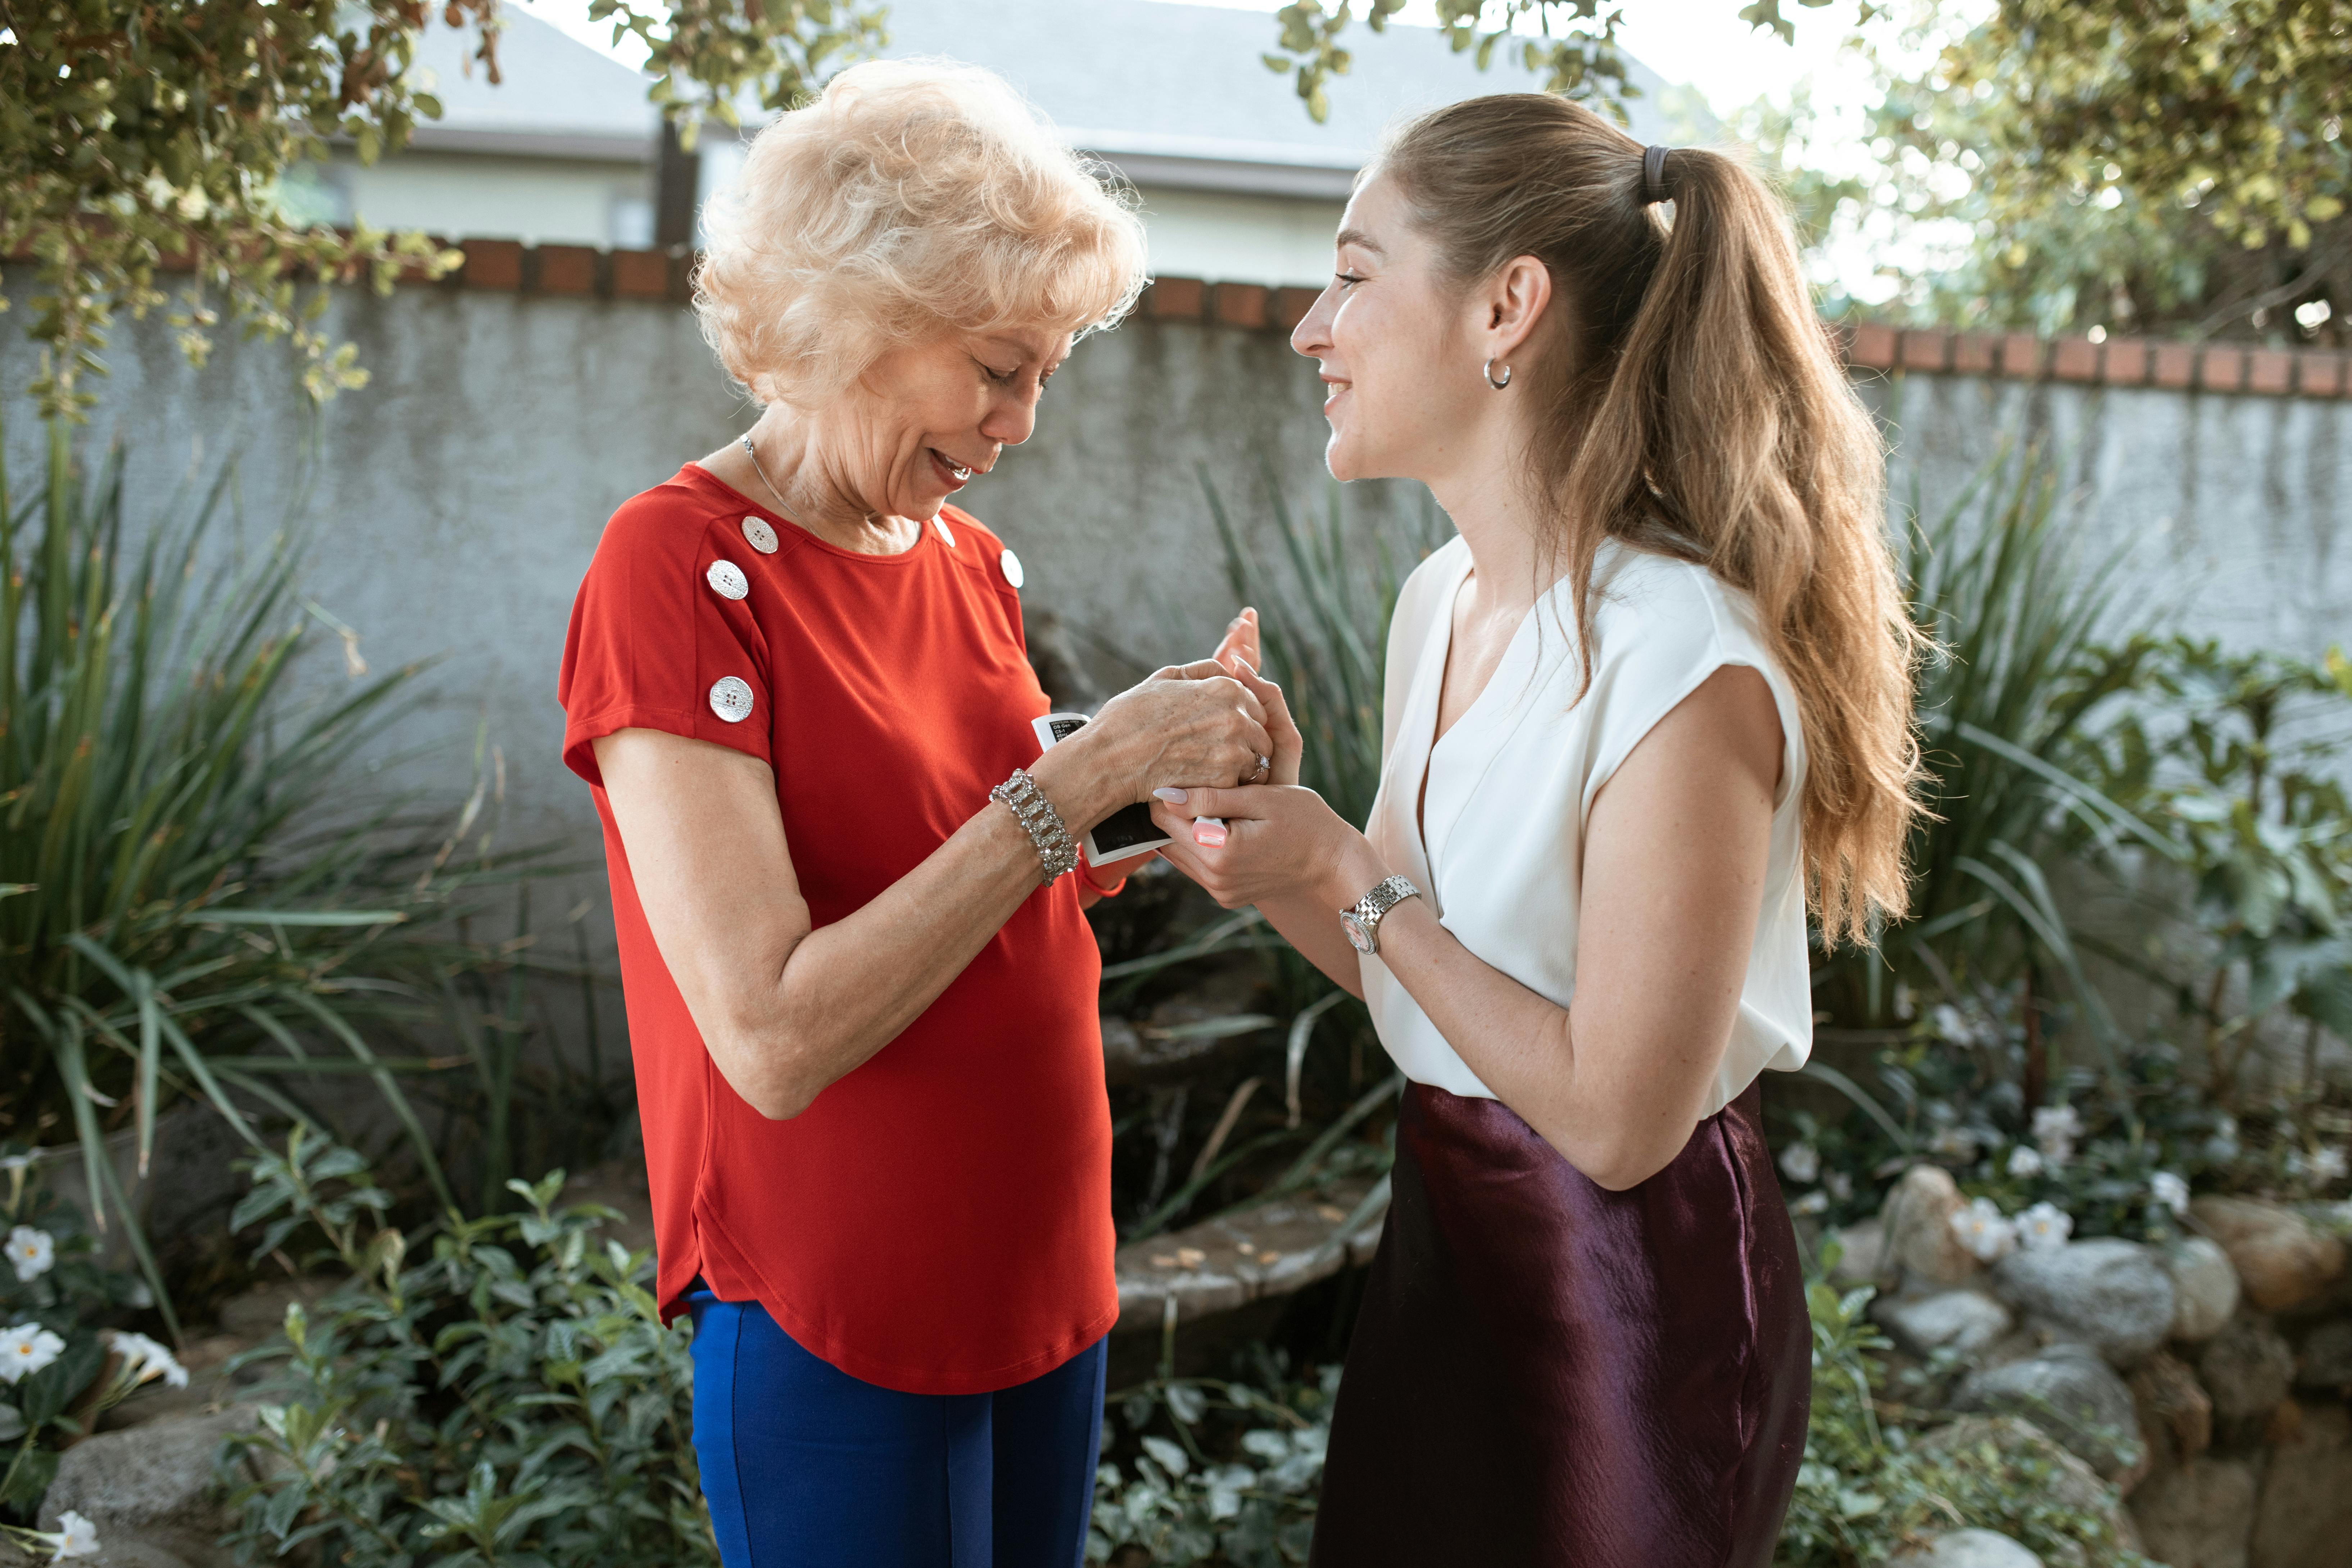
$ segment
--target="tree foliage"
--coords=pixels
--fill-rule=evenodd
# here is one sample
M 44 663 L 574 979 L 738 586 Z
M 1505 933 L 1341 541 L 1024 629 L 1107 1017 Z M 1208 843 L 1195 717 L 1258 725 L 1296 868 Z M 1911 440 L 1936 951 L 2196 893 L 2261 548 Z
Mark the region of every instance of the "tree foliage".
M 418 121 L 439 117 L 440 103 L 410 75 L 419 37 L 435 23 L 470 34 L 471 65 L 499 81 L 497 0 L 0 0 L 0 256 L 30 258 L 37 270 L 30 333 L 44 348 L 33 394 L 48 412 L 78 413 L 93 401 L 81 381 L 97 372 L 113 314 L 166 309 L 190 361 L 201 363 L 225 312 L 251 334 L 289 340 L 314 399 L 364 384 L 352 344 L 335 345 L 317 326 L 331 282 L 365 281 L 385 292 L 405 268 L 437 277 L 459 259 L 419 234 L 387 234 L 358 223 L 348 235 L 292 221 L 277 198 L 287 172 L 346 142 L 364 163 L 405 145 Z M 595 1 L 591 16 L 650 46 L 648 94 L 688 137 L 704 114 L 731 124 L 736 102 L 750 95 L 771 109 L 792 102 L 832 59 L 878 46 L 882 14 L 845 0 Z M 167 264 L 193 269 L 192 281 L 173 300 L 157 283 Z
M 1957 6 L 1921 0 L 1899 7 L 1863 0 L 1859 22 L 1900 21 L 1891 38 L 1863 34 L 1881 67 L 1885 96 L 1871 118 L 1869 176 L 1826 174 L 1803 160 L 1808 106 L 1758 107 L 1735 121 L 1775 161 L 1813 239 L 1843 224 L 1905 237 L 1913 260 L 1886 268 L 1899 289 L 1883 314 L 1984 328 L 2293 335 L 2340 337 L 2352 300 L 2352 152 L 2344 133 L 2345 83 L 2352 80 L 2352 0 L 2162 0 L 2122 9 L 2052 0 L 1998 0 L 1990 11 L 1956 26 Z M 1455 49 L 1476 48 L 1482 68 L 1501 49 L 1546 76 L 1549 89 L 1612 108 L 1630 93 L 1616 38 L 1624 0 L 1437 0 L 1442 27 Z M 1292 73 L 1311 116 L 1326 114 L 1330 77 L 1347 71 L 1351 6 L 1301 0 L 1279 13 L 1281 50 L 1266 63 Z M 1792 37 L 1790 14 L 1775 0 L 1738 10 L 1750 26 Z M 1381 31 L 1403 0 L 1369 0 L 1368 24 Z
M 1622 120 L 1622 101 L 1639 96 L 1616 40 L 1628 0 L 1434 0 L 1441 35 L 1456 53 L 1475 51 L 1479 69 L 1489 68 L 1497 54 L 1545 77 L 1545 90 L 1599 104 Z M 1339 41 L 1355 18 L 1353 0 L 1343 0 L 1328 11 L 1320 0 L 1295 0 L 1276 13 L 1280 50 L 1262 57 L 1270 69 L 1292 76 L 1307 112 L 1318 123 L 1328 118 L 1329 78 L 1348 72 L 1353 57 Z M 1751 0 L 1738 12 L 1741 20 L 1790 39 L 1794 33 L 1779 0 Z M 1365 22 L 1377 34 L 1407 5 L 1407 0 L 1366 0 Z M 1795 0 L 1800 6 L 1821 7 L 1832 0 Z M 1864 0 L 1864 14 L 1875 12 L 1872 0 Z

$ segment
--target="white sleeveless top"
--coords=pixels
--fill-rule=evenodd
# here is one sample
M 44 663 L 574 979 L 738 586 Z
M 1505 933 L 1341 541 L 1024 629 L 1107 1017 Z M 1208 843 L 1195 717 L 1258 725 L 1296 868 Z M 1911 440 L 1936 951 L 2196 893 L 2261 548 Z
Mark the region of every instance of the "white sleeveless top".
M 1793 688 L 1764 651 L 1748 600 L 1702 567 L 1606 542 L 1595 563 L 1594 680 L 1579 700 L 1573 592 L 1564 578 L 1528 615 L 1485 690 L 1432 750 L 1456 595 L 1473 568 L 1467 547 L 1458 536 L 1423 561 L 1403 585 L 1391 627 L 1386 660 L 1382 779 L 1365 832 L 1388 864 L 1413 882 L 1445 927 L 1475 956 L 1564 1008 L 1574 994 L 1584 822 L 1597 794 L 1647 731 L 1719 667 L 1752 666 L 1771 689 L 1786 742 L 1760 913 L 1730 1044 L 1701 1115 L 1712 1115 L 1738 1097 L 1763 1069 L 1795 1070 L 1808 1058 L 1811 1039 L 1809 948 L 1799 830 L 1804 754 Z M 1407 1078 L 1464 1096 L 1495 1098 L 1377 956 L 1361 961 L 1363 993 L 1382 1045 Z M 1425 769 L 1427 845 L 1414 820 Z

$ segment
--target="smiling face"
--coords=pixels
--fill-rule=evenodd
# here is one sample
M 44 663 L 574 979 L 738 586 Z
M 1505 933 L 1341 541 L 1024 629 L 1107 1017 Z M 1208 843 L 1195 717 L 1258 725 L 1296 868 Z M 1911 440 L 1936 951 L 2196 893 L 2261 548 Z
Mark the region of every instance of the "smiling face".
M 1482 348 L 1475 333 L 1482 307 L 1441 276 L 1434 247 L 1410 221 L 1409 208 L 1391 181 L 1376 173 L 1360 186 L 1347 205 L 1336 243 L 1335 277 L 1291 335 L 1295 352 L 1318 360 L 1327 390 L 1324 411 L 1331 427 L 1326 462 L 1336 479 L 1430 478 L 1446 463 L 1463 423 L 1487 412 L 1477 399 L 1493 395 L 1481 380 Z
M 1072 335 L 1043 328 L 971 335 L 950 333 L 893 350 L 876 361 L 856 384 L 821 417 L 820 462 L 832 489 L 867 514 L 928 521 L 975 474 L 992 468 L 1003 447 L 1024 443 L 1032 433 L 1044 385 L 1070 353 Z

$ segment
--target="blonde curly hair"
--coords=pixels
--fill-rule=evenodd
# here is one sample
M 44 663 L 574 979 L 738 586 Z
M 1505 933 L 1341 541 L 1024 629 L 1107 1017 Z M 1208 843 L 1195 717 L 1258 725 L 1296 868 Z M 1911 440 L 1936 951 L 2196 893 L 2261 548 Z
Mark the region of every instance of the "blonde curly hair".
M 1133 195 L 1108 168 L 1072 153 L 1009 83 L 983 68 L 940 59 L 860 63 L 835 75 L 814 100 L 775 120 L 754 138 L 739 178 L 705 209 L 707 246 L 695 277 L 695 307 L 702 331 L 728 372 L 761 401 L 811 406 L 840 392 L 886 351 L 943 331 L 972 332 L 1045 327 L 1080 334 L 1114 324 L 1131 308 L 1145 280 L 1145 241 Z

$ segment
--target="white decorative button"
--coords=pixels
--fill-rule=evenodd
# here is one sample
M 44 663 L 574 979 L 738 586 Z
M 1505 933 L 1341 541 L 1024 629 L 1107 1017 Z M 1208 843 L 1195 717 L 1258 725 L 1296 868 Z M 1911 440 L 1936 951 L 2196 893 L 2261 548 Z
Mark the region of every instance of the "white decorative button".
M 741 569 L 729 560 L 718 559 L 711 563 L 706 573 L 706 579 L 711 588 L 722 596 L 731 600 L 742 600 L 747 596 L 749 588 L 748 578 Z
M 955 547 L 956 542 L 954 534 L 942 515 L 934 515 L 934 526 L 940 536 L 950 549 Z
M 729 676 L 713 684 L 709 695 L 709 705 L 719 718 L 730 723 L 740 722 L 751 716 L 754 704 L 754 694 L 750 685 L 740 678 Z
M 1003 551 L 1000 559 L 1001 569 L 1007 582 L 1017 590 L 1023 586 L 1024 574 L 1021 562 L 1013 550 L 1007 548 Z
M 757 516 L 745 516 L 740 524 L 745 538 L 754 549 L 764 554 L 772 554 L 778 548 L 778 537 L 772 526 Z

